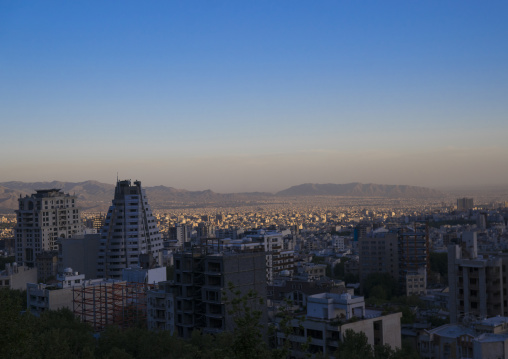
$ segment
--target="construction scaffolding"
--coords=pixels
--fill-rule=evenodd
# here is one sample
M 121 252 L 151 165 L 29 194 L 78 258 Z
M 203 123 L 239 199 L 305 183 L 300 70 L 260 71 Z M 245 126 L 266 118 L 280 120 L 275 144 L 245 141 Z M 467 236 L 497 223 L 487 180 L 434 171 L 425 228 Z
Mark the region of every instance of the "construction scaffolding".
M 108 325 L 116 325 L 122 328 L 127 328 L 136 325 L 146 325 L 146 314 L 147 291 L 154 288 L 154 285 L 121 281 L 102 281 L 94 284 L 73 287 L 73 310 L 74 314 L 80 317 L 83 322 L 90 323 L 96 332 L 103 331 Z

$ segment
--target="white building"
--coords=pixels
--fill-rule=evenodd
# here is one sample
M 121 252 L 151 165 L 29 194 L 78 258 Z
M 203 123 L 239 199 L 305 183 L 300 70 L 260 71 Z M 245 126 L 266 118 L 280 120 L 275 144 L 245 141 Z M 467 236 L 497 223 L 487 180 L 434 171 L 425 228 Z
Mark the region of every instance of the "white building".
M 15 227 L 16 257 L 16 261 L 20 264 L 24 264 L 30 267 L 35 267 L 36 256 L 41 253 L 47 251 L 57 250 L 57 238 L 71 238 L 73 235 L 82 234 L 83 229 L 81 224 L 80 211 L 77 205 L 76 196 L 62 193 L 60 189 L 49 189 L 47 190 L 37 190 L 35 194 L 19 198 L 19 209 L 15 211 L 17 218 L 17 223 Z
M 291 356 L 297 358 L 307 357 L 307 352 L 314 353 L 322 352 L 325 356 L 331 354 L 338 349 L 344 334 L 348 329 L 365 334 L 370 345 L 389 345 L 394 349 L 401 347 L 401 328 L 400 323 L 401 313 L 395 313 L 384 315 L 378 311 L 366 310 L 363 297 L 351 295 L 347 293 L 341 294 L 322 293 L 307 297 L 307 311 L 305 316 L 296 316 L 288 323 L 293 327 L 292 334 L 288 335 L 280 325 L 284 318 L 277 316 L 276 320 L 279 326 L 277 333 L 278 345 L 282 346 L 286 340 L 290 340 Z M 301 349 L 305 345 L 305 352 Z
M 508 317 L 497 316 L 477 321 L 467 322 L 467 325 L 457 324 L 448 324 L 429 330 L 424 331 L 418 338 L 418 350 L 422 359 L 449 358 L 495 359 L 508 357 Z
M 163 241 L 145 194 L 140 181 L 135 181 L 132 186 L 130 179 L 117 182 L 114 198 L 107 214 L 104 227 L 102 228 L 98 262 L 97 274 L 99 278 L 107 278 L 120 279 L 124 268 L 132 267 L 140 264 L 140 260 L 143 255 L 148 258 L 149 263 L 161 264 L 162 260 Z

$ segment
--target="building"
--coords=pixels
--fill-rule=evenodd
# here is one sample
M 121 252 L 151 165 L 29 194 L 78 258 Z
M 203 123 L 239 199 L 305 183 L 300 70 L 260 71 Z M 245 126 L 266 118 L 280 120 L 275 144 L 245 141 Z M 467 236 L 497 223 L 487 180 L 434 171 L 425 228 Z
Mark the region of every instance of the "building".
M 7 263 L 4 270 L 0 272 L 0 289 L 3 288 L 15 290 L 25 290 L 27 283 L 36 282 L 37 280 L 37 269 L 24 266 L 18 266 L 16 262 L 11 264 Z
M 36 260 L 35 260 L 38 276 L 38 280 L 41 282 L 45 282 L 51 278 L 55 278 L 58 272 L 58 251 L 47 251 L 36 255 Z
M 46 190 L 37 190 L 35 194 L 18 198 L 19 208 L 16 212 L 17 222 L 14 229 L 16 246 L 16 262 L 23 264 L 34 268 L 37 255 L 47 251 L 57 250 L 57 239 L 62 238 L 68 238 L 82 233 L 82 229 L 80 211 L 77 205 L 77 197 L 62 193 L 60 189 L 50 189 Z
M 65 268 L 70 267 L 83 274 L 88 278 L 97 278 L 97 267 L 98 265 L 97 260 L 99 252 L 101 234 L 86 234 L 81 236 L 76 236 L 72 238 L 63 238 L 58 241 L 58 272 L 62 273 Z
M 466 325 L 458 324 L 447 324 L 431 330 L 426 330 L 418 336 L 418 342 L 417 346 L 421 359 L 447 358 L 451 359 L 470 358 L 474 359 L 501 358 L 508 358 L 508 318 L 498 316 L 477 321 L 470 322 Z
M 476 232 L 464 232 L 461 240 L 460 245 L 449 245 L 448 250 L 448 269 L 450 306 L 450 320 L 452 324 L 465 320 L 484 318 L 496 316 L 508 316 L 508 298 L 506 294 L 507 286 L 505 282 L 507 275 L 508 256 L 500 254 L 494 256 L 478 254 Z
M 73 298 L 73 287 L 85 285 L 85 276 L 73 271 L 72 268 L 66 268 L 63 273 L 59 274 L 57 277 L 58 283 L 52 285 L 29 283 L 26 284 L 27 296 L 27 309 L 33 314 L 37 316 L 43 312 L 49 310 L 56 310 L 66 308 L 72 310 Z M 94 281 L 88 281 L 88 284 L 92 284 Z
M 183 247 L 185 243 L 190 242 L 191 238 L 191 233 L 192 227 L 184 224 L 177 223 L 174 227 L 170 227 L 169 230 L 169 239 L 170 241 L 174 241 L 178 247 Z
M 175 328 L 175 286 L 173 281 L 166 281 L 162 282 L 159 282 L 158 287 L 147 292 L 147 326 L 149 330 L 158 331 L 165 330 L 170 331 L 173 335 Z
M 291 274 L 294 272 L 294 251 L 288 243 L 293 240 L 282 233 L 277 231 L 269 231 L 261 229 L 248 232 L 241 241 L 244 243 L 254 245 L 259 245 L 264 251 L 266 255 L 266 264 L 267 274 L 266 279 L 269 284 L 283 271 L 288 272 Z
M 473 208 L 474 207 L 473 198 L 461 198 L 457 199 L 457 210 L 460 211 L 465 211 Z
M 279 307 L 289 302 L 292 306 L 303 308 L 307 306 L 307 301 L 308 297 L 315 294 L 319 294 L 324 292 L 338 294 L 343 294 L 349 292 L 344 286 L 344 282 L 340 282 L 331 280 L 310 281 L 294 280 L 287 279 L 289 280 L 278 280 L 272 285 L 267 288 L 267 292 L 269 303 L 275 307 Z
M 140 181 L 135 181 L 132 185 L 130 180 L 118 181 L 115 190 L 114 198 L 106 216 L 105 224 L 101 231 L 101 237 L 99 250 L 97 274 L 98 278 L 105 278 L 120 279 L 124 268 L 140 265 L 140 259 L 144 254 L 150 258 L 144 262 L 161 264 L 163 244 L 155 219 Z
M 192 250 L 175 254 L 174 290 L 174 315 L 166 317 L 175 324 L 173 330 L 170 323 L 166 323 L 165 327 L 177 333 L 180 337 L 189 338 L 193 330 L 198 329 L 205 333 L 215 333 L 233 330 L 235 321 L 229 311 L 233 294 L 228 291 L 230 283 L 243 295 L 252 290 L 256 293 L 256 297 L 262 299 L 266 302 L 266 265 L 264 252 L 248 252 L 240 253 L 226 252 L 209 254 L 206 247 L 196 248 Z M 258 307 L 263 312 L 262 321 L 267 323 L 266 304 L 262 305 L 257 300 L 251 303 L 252 308 Z
M 398 229 L 399 273 L 398 279 L 400 292 L 409 295 L 413 294 L 420 295 L 426 294 L 427 282 L 427 276 L 430 266 L 429 234 L 427 225 L 418 227 L 415 225 L 412 227 Z M 418 280 L 418 287 L 415 287 L 415 280 Z
M 422 273 L 427 271 L 430 267 L 429 262 L 429 242 L 428 227 L 417 228 L 416 226 L 412 228 L 400 228 L 393 230 L 382 228 L 373 231 L 358 239 L 360 281 L 363 282 L 368 275 L 376 273 L 389 273 L 392 277 L 398 281 L 399 291 L 406 295 L 419 294 L 425 294 L 427 286 L 427 273 Z M 419 282 L 415 288 L 415 280 Z
M 208 238 L 215 238 L 215 233 L 216 229 L 214 225 L 210 223 L 206 222 L 200 222 L 196 228 L 196 235 L 198 240 L 200 240 Z M 202 217 L 206 217 L 208 216 L 204 216 Z
M 359 265 L 360 282 L 363 282 L 368 275 L 375 273 L 390 273 L 394 278 L 398 278 L 399 274 L 399 262 L 398 239 L 397 233 L 391 232 L 385 229 L 379 229 L 363 236 L 358 238 Z
M 311 353 L 323 353 L 323 355 L 330 355 L 338 349 L 341 341 L 346 330 L 350 329 L 356 332 L 364 332 L 370 345 L 390 345 L 393 349 L 401 347 L 401 328 L 400 323 L 401 313 L 396 313 L 384 315 L 380 312 L 366 309 L 363 297 L 347 293 L 341 294 L 321 293 L 307 297 L 307 311 L 301 315 L 296 315 L 290 320 L 290 324 L 293 328 L 292 333 L 288 335 L 281 326 L 281 322 L 286 319 L 280 316 L 276 316 L 277 328 L 277 346 L 283 346 L 286 339 L 290 341 L 291 356 L 297 358 L 307 357 L 307 351 Z M 308 344 L 308 348 L 303 352 L 302 344 Z

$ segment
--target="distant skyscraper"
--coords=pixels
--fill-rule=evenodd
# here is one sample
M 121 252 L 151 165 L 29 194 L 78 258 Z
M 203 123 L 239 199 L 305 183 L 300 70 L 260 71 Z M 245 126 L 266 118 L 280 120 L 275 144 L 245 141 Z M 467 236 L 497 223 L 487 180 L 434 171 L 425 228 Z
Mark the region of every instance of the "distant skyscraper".
M 76 196 L 62 193 L 60 189 L 48 189 L 46 190 L 37 190 L 35 194 L 19 198 L 19 209 L 15 211 L 17 216 L 17 223 L 15 227 L 16 255 L 16 260 L 19 264 L 23 263 L 30 267 L 34 267 L 37 255 L 47 251 L 58 250 L 56 242 L 58 238 L 68 238 L 78 234 L 82 234 L 82 230 L 80 212 L 76 202 Z
M 159 255 L 163 247 L 162 239 L 155 220 L 140 181 L 135 181 L 132 186 L 130 180 L 117 181 L 114 198 L 107 214 L 104 226 L 101 231 L 101 237 L 97 270 L 99 278 L 107 278 L 120 279 L 124 268 L 139 265 L 141 256 L 146 263 L 146 256 L 153 260 L 147 261 L 160 263 Z
M 473 198 L 461 198 L 457 199 L 457 209 L 458 211 L 462 211 L 466 210 L 471 209 L 474 207 L 473 202 Z

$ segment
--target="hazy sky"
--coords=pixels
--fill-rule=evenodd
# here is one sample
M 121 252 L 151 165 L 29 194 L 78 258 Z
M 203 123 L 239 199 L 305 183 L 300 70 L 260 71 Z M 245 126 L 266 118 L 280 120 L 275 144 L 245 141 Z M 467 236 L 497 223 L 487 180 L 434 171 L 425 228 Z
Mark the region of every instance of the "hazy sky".
M 93 179 L 113 184 L 117 176 L 141 180 L 144 185 L 164 185 L 193 190 L 211 189 L 218 192 L 275 191 L 303 183 L 340 183 L 355 182 L 436 186 L 508 184 L 508 1 L 353 1 L 347 0 L 322 1 L 34 1 L 0 0 L 0 181 L 35 181 L 46 180 L 79 181 Z

